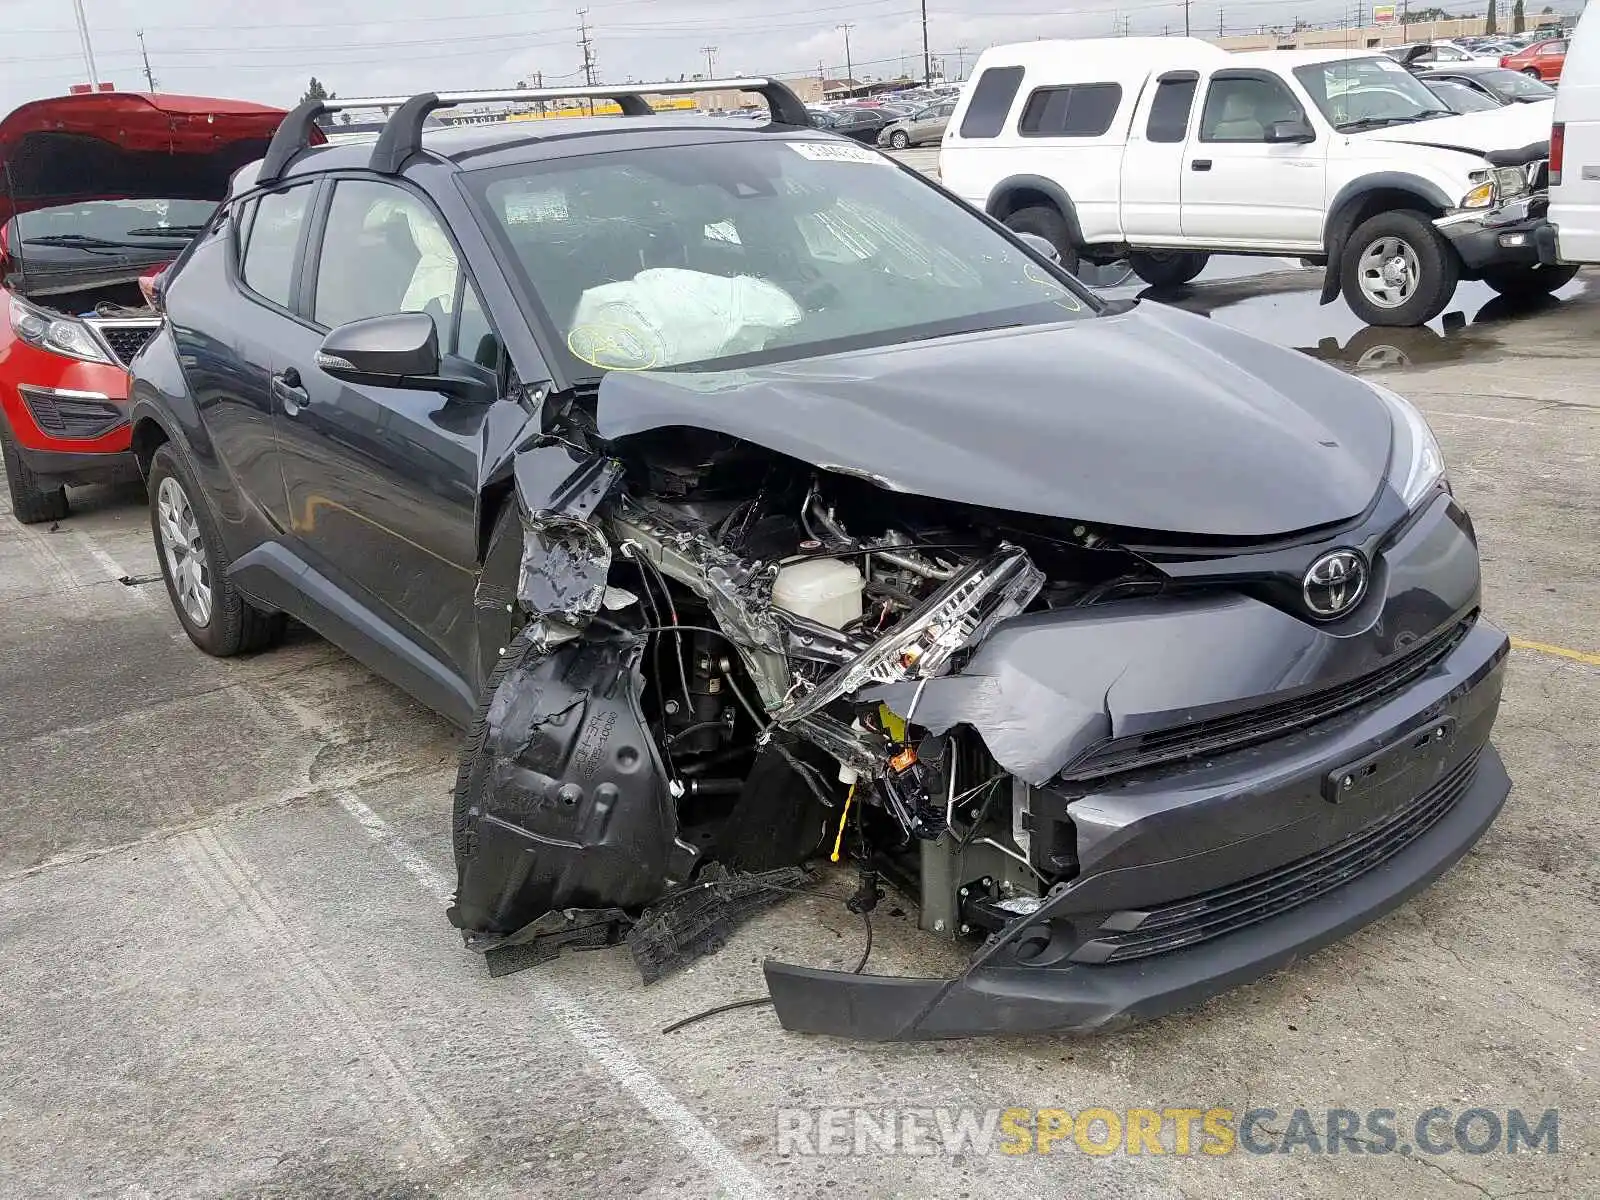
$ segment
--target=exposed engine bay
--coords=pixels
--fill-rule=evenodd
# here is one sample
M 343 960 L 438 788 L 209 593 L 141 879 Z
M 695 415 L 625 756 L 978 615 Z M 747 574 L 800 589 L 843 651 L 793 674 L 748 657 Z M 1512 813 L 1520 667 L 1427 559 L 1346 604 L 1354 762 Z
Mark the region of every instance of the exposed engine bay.
M 925 689 L 965 665 L 999 623 L 1017 616 L 1160 592 L 1167 580 L 1153 566 L 1086 525 L 989 511 L 886 491 L 871 481 L 816 468 L 728 436 L 679 428 L 628 439 L 620 457 L 585 456 L 568 443 L 547 444 L 517 459 L 525 538 L 517 596 L 529 619 L 491 679 L 479 754 L 465 757 L 457 811 L 458 900 L 450 915 L 475 948 L 538 962 L 564 945 L 619 941 L 641 911 L 713 865 L 742 874 L 778 871 L 824 856 L 853 859 L 865 876 L 857 899 L 870 907 L 881 876 L 918 903 L 924 929 L 950 937 L 992 931 L 1034 908 L 1077 868 L 1070 818 L 1033 806 L 1037 739 L 921 715 Z

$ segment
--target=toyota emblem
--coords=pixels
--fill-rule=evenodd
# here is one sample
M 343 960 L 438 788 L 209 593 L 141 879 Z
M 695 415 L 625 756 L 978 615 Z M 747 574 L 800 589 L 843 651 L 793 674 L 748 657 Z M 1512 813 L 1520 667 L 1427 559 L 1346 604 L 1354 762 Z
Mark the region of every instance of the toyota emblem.
M 1355 608 L 1365 594 L 1368 582 L 1368 567 L 1363 557 L 1355 550 L 1341 549 L 1323 555 L 1314 561 L 1304 576 L 1302 592 L 1307 609 L 1315 617 L 1325 619 L 1341 616 Z

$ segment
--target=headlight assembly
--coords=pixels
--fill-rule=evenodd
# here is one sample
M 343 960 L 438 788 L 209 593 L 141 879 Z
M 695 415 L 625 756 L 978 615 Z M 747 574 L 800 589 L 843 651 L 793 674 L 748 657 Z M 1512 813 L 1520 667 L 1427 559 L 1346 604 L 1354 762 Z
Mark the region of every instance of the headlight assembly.
M 11 297 L 9 312 L 10 324 L 17 337 L 36 348 L 66 357 L 88 362 L 112 364 L 112 359 L 84 324 L 74 319 L 56 314 Z
M 1390 411 L 1395 436 L 1387 477 L 1408 508 L 1414 508 L 1434 487 L 1444 475 L 1444 462 L 1442 452 L 1432 431 L 1422 414 L 1408 401 L 1390 389 L 1369 381 L 1369 386 L 1386 404 Z
M 1528 176 L 1524 168 L 1519 166 L 1495 168 L 1491 173 L 1493 183 L 1498 199 L 1502 201 L 1522 195 L 1529 190 Z

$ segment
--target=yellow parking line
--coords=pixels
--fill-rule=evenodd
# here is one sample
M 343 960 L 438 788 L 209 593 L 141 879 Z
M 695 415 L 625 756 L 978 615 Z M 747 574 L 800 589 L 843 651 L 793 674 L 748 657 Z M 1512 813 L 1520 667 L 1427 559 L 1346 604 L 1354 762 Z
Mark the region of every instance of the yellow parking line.
M 1600 654 L 1591 653 L 1512 637 L 1509 642 L 1513 648 L 1532 651 L 1568 659 L 1593 666 L 1600 666 Z

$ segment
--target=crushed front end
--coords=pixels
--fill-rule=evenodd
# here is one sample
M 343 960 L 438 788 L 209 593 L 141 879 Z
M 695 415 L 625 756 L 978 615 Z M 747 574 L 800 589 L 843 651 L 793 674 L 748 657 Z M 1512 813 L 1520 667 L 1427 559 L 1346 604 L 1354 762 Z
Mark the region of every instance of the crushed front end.
M 450 914 L 473 947 L 526 966 L 569 946 L 612 944 L 700 889 L 747 899 L 768 877 L 835 852 L 912 899 L 927 933 L 972 944 L 970 966 L 956 979 L 903 979 L 767 962 L 767 983 L 783 1027 L 873 1040 L 1096 1029 L 1182 1007 L 1287 963 L 1391 910 L 1449 868 L 1492 822 L 1510 788 L 1490 739 L 1508 640 L 1480 616 L 1478 555 L 1470 521 L 1440 479 L 1396 478 L 1358 518 L 1286 538 L 1179 537 L 980 508 L 886 490 L 880 480 L 812 466 L 734 439 L 678 429 L 591 454 L 564 440 L 526 452 L 517 467 L 526 538 L 519 595 L 529 620 L 493 681 L 457 790 L 458 899 Z M 679 940 L 712 949 L 727 931 L 705 916 Z

